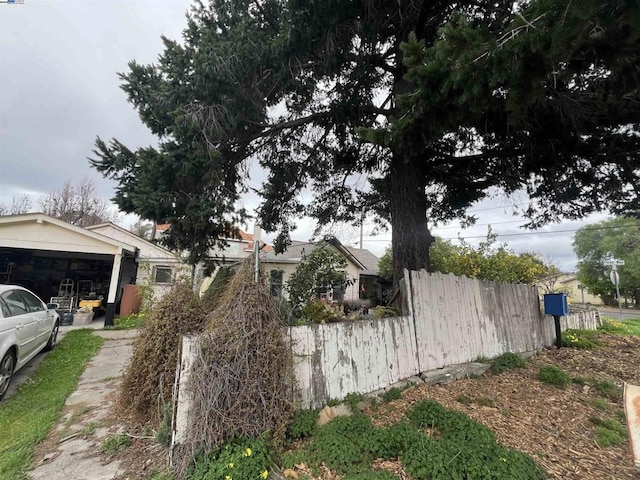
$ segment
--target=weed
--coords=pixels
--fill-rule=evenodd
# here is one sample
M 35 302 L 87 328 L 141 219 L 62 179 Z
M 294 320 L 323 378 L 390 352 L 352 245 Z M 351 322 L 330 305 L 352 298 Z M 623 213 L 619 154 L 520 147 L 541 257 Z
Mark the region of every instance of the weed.
M 509 409 L 505 408 L 501 410 L 502 415 L 506 418 L 510 418 L 511 414 Z
M 406 471 L 414 478 L 440 480 L 456 478 L 512 478 L 536 480 L 545 478 L 545 474 L 530 457 L 498 445 L 495 436 L 491 430 L 458 411 L 445 409 L 440 403 L 430 400 L 424 400 L 414 405 L 406 414 L 407 421 L 402 421 L 389 427 L 375 427 L 367 416 L 357 413 L 349 417 L 339 417 L 317 429 L 307 444 L 300 449 L 283 455 L 283 465 L 287 468 L 300 463 L 306 463 L 314 471 L 319 471 L 321 463 L 335 471 L 345 480 L 389 480 L 396 478 L 387 471 L 371 471 L 371 460 L 376 459 L 400 459 Z
M 596 427 L 596 442 L 600 447 L 604 447 L 614 445 L 619 445 L 624 442 L 628 435 L 626 428 L 621 423 L 616 420 L 611 418 L 601 419 L 597 417 L 591 417 L 590 420 Z
M 496 403 L 494 399 L 486 397 L 482 397 L 478 399 L 477 400 L 477 404 L 481 406 L 494 408 L 496 407 Z
M 100 451 L 106 455 L 111 456 L 130 445 L 132 441 L 131 437 L 125 434 L 119 434 L 115 435 L 112 435 L 107 438 L 101 443 L 100 447 Z
M 393 387 L 388 390 L 384 392 L 381 396 L 382 401 L 388 403 L 388 402 L 402 398 L 402 390 L 396 387 Z
M 169 447 L 171 443 L 172 433 L 172 406 L 169 402 L 163 406 L 163 415 L 162 420 L 160 424 L 156 433 L 156 441 L 160 444 L 166 447 Z
M 490 363 L 490 359 L 487 357 L 483 355 L 480 355 L 473 360 L 473 362 L 486 364 L 489 363 Z
M 174 476 L 173 475 L 170 471 L 164 470 L 162 471 L 157 471 L 152 473 L 148 478 L 148 480 L 174 480 Z
M 626 325 L 616 320 L 610 318 L 604 317 L 602 326 L 598 329 L 607 333 L 621 335 L 628 335 L 632 333 L 631 329 Z
M 620 398 L 622 393 L 620 388 L 613 383 L 609 381 L 596 381 L 594 387 L 598 392 L 609 399 L 616 400 Z
M 95 430 L 100 424 L 96 422 L 90 422 L 90 423 L 84 426 L 78 433 L 82 436 L 88 436 L 93 434 Z
M 596 398 L 592 400 L 592 405 L 597 409 L 601 410 L 605 410 L 608 408 L 608 404 L 605 399 L 598 398 Z
M 361 393 L 350 393 L 345 397 L 344 402 L 350 409 L 351 411 L 355 413 L 359 411 L 358 405 L 367 398 Z
M 566 347 L 581 349 L 593 349 L 602 345 L 596 338 L 597 332 L 593 330 L 573 329 L 569 329 L 562 333 L 562 345 Z
M 460 403 L 467 406 L 471 404 L 473 402 L 472 398 L 469 397 L 465 395 L 459 395 L 456 400 Z
M 329 399 L 326 404 L 327 406 L 332 407 L 340 405 L 343 402 L 339 399 L 332 398 L 334 399 Z
M 589 381 L 586 377 L 578 376 L 579 377 L 574 377 L 571 379 L 572 383 L 582 386 L 586 385 L 590 382 Z
M 299 410 L 295 412 L 293 420 L 287 428 L 287 437 L 292 440 L 309 437 L 313 434 L 319 414 L 319 410 Z
M 552 385 L 559 387 L 563 387 L 571 383 L 571 380 L 568 374 L 561 369 L 553 365 L 549 365 L 540 368 L 538 374 L 537 378 L 544 383 Z
M 139 328 L 146 323 L 147 317 L 145 313 L 141 313 L 137 314 L 132 314 L 128 316 L 120 318 L 119 316 L 114 319 L 114 325 L 105 327 L 105 330 L 126 330 Z
M 518 368 L 522 368 L 526 366 L 527 360 L 518 355 L 510 352 L 507 352 L 497 357 L 492 361 L 491 366 L 491 372 L 495 375 L 500 374 L 506 371 Z
M 269 475 L 269 466 L 271 462 L 269 457 L 266 443 L 264 439 L 240 439 L 228 442 L 218 449 L 197 458 L 195 464 L 186 474 L 186 480 L 231 479 L 267 479 Z

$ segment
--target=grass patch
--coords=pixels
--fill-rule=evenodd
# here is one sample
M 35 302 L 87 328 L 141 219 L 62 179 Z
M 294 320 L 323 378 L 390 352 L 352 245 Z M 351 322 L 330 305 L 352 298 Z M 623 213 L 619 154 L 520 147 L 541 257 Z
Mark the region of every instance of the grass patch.
M 91 330 L 71 330 L 38 368 L 29 381 L 22 385 L 14 396 L 0 404 L 0 477 L 4 480 L 16 480 L 24 478 L 24 472 L 29 465 L 36 444 L 43 440 L 51 427 L 57 420 L 66 399 L 75 389 L 86 364 L 95 354 L 103 341 L 100 337 L 93 336 Z
M 125 434 L 119 434 L 110 436 L 103 441 L 100 446 L 100 451 L 106 455 L 111 456 L 130 445 L 132 441 L 131 437 Z
M 628 329 L 631 334 L 635 335 L 640 336 L 640 318 L 635 318 L 631 319 L 628 319 L 624 320 L 623 325 L 626 329 Z
M 596 381 L 594 385 L 595 390 L 605 397 L 614 400 L 620 399 L 622 395 L 622 390 L 618 386 L 613 383 L 609 381 Z
M 386 403 L 393 401 L 393 400 L 397 400 L 402 398 L 402 390 L 397 387 L 393 387 L 381 394 L 381 400 Z
M 507 352 L 497 357 L 492 361 L 490 369 L 493 374 L 497 375 L 509 370 L 512 370 L 518 368 L 524 368 L 527 364 L 527 360 L 520 356 L 511 352 Z
M 594 349 L 600 347 L 601 343 L 596 339 L 597 331 L 593 330 L 569 329 L 562 333 L 562 345 L 565 347 L 580 349 Z
M 596 409 L 603 410 L 607 410 L 608 406 L 608 404 L 605 399 L 598 398 L 596 398 L 592 400 L 592 404 Z
M 122 318 L 118 317 L 114 318 L 114 325 L 105 327 L 104 330 L 123 330 L 136 329 L 142 326 L 147 321 L 147 317 L 144 312 L 137 314 L 132 314 L 128 316 Z
M 564 387 L 571 383 L 571 379 L 567 373 L 558 367 L 551 365 L 540 367 L 537 378 L 544 383 L 555 386 L 560 387 Z
M 597 417 L 591 417 L 590 420 L 596 427 L 595 433 L 596 435 L 596 443 L 601 447 L 605 447 L 613 445 L 618 445 L 623 444 L 628 435 L 626 428 L 621 423 L 616 420 L 611 418 L 601 419 Z

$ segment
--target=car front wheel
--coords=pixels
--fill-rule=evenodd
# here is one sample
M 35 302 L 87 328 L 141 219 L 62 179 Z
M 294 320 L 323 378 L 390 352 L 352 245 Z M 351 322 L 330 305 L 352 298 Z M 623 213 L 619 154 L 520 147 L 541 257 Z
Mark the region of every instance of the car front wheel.
M 54 347 L 56 343 L 59 329 L 59 323 L 60 322 L 56 321 L 53 328 L 48 341 L 45 347 L 45 350 L 52 350 Z
M 7 353 L 5 355 L 0 363 L 0 399 L 2 398 L 8 389 L 12 378 L 15 364 L 15 360 L 12 353 Z

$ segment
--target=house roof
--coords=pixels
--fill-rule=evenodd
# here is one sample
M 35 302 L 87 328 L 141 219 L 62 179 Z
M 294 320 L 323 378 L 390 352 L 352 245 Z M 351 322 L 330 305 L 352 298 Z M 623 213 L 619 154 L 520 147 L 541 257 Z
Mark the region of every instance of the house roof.
M 359 249 L 343 245 L 339 240 L 332 238 L 327 242 L 337 248 L 350 261 L 361 270 L 363 274 L 377 276 L 378 274 L 378 263 L 379 259 L 371 252 L 365 249 Z M 312 242 L 292 241 L 286 251 L 278 254 L 272 251 L 265 255 L 264 260 L 268 262 L 295 263 L 299 263 L 304 255 L 308 254 L 319 244 Z
M 98 230 L 110 227 L 116 229 L 124 235 L 131 240 L 132 244 L 138 243 L 139 244 L 143 244 L 152 249 L 156 250 L 162 254 L 168 254 L 172 256 L 174 255 L 171 251 L 159 245 L 149 241 L 111 222 L 107 222 L 99 224 L 86 227 L 84 228 L 91 231 Z M 105 232 L 100 234 L 110 238 Z
M 66 251 L 81 251 L 85 249 L 90 253 L 103 253 L 101 249 L 108 248 L 114 248 L 133 253 L 138 250 L 135 246 L 117 240 L 41 213 L 30 213 L 17 215 L 0 216 L 0 229 L 5 230 L 14 226 L 25 225 L 48 225 L 60 229 L 58 232 L 66 231 L 69 238 L 64 240 L 55 236 L 51 237 L 51 232 L 30 231 L 33 238 L 23 238 L 19 239 L 9 238 L 2 238 L 0 244 L 11 247 L 34 249 L 40 249 Z M 76 243 L 65 245 L 64 241 L 69 242 L 72 237 Z M 93 247 L 88 240 L 77 240 L 83 238 L 93 241 Z
M 365 274 L 377 276 L 379 273 L 378 268 L 378 264 L 380 260 L 375 254 L 366 249 L 361 249 L 353 247 L 345 246 L 346 249 L 364 266 Z

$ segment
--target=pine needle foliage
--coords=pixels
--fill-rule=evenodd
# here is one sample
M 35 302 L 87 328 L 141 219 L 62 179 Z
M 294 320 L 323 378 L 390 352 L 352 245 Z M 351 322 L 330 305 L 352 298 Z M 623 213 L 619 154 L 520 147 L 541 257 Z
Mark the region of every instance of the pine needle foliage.
M 290 346 L 286 343 L 277 309 L 271 296 L 266 282 L 254 282 L 253 271 L 249 263 L 245 263 L 235 274 L 219 300 L 217 308 L 208 316 L 206 330 L 200 338 L 186 388 L 191 399 L 187 424 L 186 440 L 174 453 L 174 464 L 178 474 L 186 472 L 199 453 L 215 451 L 227 441 L 236 438 L 268 438 L 273 445 L 283 444 L 287 427 L 293 418 L 295 394 L 295 380 L 293 374 L 293 359 Z
M 183 335 L 202 331 L 206 315 L 206 311 L 188 282 L 176 284 L 151 310 L 148 321 L 144 324 L 134 342 L 132 356 L 124 371 L 121 387 L 116 403 L 116 407 L 121 415 L 128 418 L 132 423 L 142 425 L 149 424 L 157 426 L 161 423 L 164 408 L 172 399 L 172 392 L 181 340 Z

